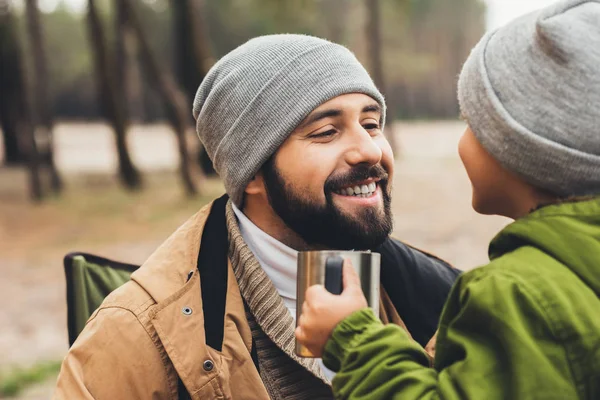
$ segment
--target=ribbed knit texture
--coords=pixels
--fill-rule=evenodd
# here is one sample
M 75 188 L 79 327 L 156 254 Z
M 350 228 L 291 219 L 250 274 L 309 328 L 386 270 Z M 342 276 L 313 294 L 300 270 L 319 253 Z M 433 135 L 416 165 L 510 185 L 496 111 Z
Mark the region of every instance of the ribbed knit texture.
M 600 1 L 568 0 L 558 2 L 547 8 L 524 16 L 484 37 L 474 49 L 463 67 L 458 84 L 458 94 L 461 110 L 478 140 L 488 152 L 506 168 L 521 176 L 533 185 L 562 196 L 586 195 L 600 193 Z
M 225 186 L 227 192 L 237 206 L 242 204 L 244 190 L 250 180 L 265 162 L 278 148 L 307 115 L 324 102 L 343 94 L 362 93 L 370 96 L 381 105 L 385 122 L 385 101 L 364 68 L 347 48 L 319 38 L 304 35 L 285 34 L 258 37 L 243 44 L 220 59 L 211 69 L 201 84 L 194 99 L 193 110 L 197 133 Z
M 289 357 L 278 347 L 269 338 L 260 327 L 251 313 L 247 312 L 247 317 L 252 333 L 258 355 L 261 378 L 271 398 L 271 399 L 292 400 L 299 400 L 304 399 L 308 400 L 329 399 L 333 398 L 332 390 L 330 385 L 315 377 L 312 373 L 305 369 Z

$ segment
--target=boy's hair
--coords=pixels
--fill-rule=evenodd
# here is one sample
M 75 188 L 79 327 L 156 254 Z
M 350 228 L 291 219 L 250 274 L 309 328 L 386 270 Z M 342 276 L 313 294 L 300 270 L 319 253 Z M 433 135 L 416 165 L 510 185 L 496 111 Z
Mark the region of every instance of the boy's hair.
M 600 194 L 600 27 L 600 0 L 565 0 L 545 9 L 526 15 L 503 27 L 486 35 L 474 49 L 463 67 L 458 84 L 458 94 L 461 110 L 476 137 L 486 150 L 507 169 L 519 175 L 532 185 L 563 198 Z

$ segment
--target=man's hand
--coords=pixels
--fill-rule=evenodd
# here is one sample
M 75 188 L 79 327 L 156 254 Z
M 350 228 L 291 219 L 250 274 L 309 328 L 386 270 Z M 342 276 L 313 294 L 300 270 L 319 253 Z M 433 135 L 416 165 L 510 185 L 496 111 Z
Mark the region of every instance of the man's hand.
M 326 343 L 337 324 L 354 312 L 367 307 L 367 302 L 360 285 L 360 280 L 349 260 L 344 259 L 343 274 L 344 291 L 339 295 L 330 294 L 322 285 L 314 285 L 307 289 L 301 315 L 295 333 L 296 337 L 300 343 L 308 348 L 315 357 L 321 357 Z

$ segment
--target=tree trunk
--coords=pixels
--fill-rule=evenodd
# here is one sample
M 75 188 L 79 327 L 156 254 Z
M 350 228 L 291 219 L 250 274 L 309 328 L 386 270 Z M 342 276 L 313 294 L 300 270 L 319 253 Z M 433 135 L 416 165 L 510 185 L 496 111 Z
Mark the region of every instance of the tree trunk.
M 212 65 L 212 59 L 203 16 L 204 4 L 204 0 L 172 0 L 174 35 L 176 48 L 175 60 L 176 74 L 179 83 L 189 100 L 193 99 L 196 91 L 201 82 Z
M 119 163 L 119 176 L 125 187 L 129 189 L 139 189 L 142 185 L 141 177 L 131 160 L 126 142 L 127 124 L 127 117 L 124 105 L 124 99 L 119 94 L 116 80 L 115 65 L 108 53 L 102 26 L 96 7 L 96 0 L 88 0 L 88 24 L 90 40 L 94 50 L 95 66 L 99 96 L 106 116 L 113 128 L 115 135 L 115 142 L 117 150 Z
M 42 186 L 40 170 L 40 159 L 35 136 L 35 128 L 31 123 L 29 117 L 30 102 L 28 100 L 27 95 L 19 97 L 21 101 L 20 106 L 22 110 L 22 118 L 18 123 L 21 134 L 24 140 L 24 146 L 26 147 L 29 176 L 29 180 L 30 198 L 35 201 L 38 202 L 42 200 L 44 195 Z
M 51 180 L 51 188 L 54 193 L 58 193 L 62 190 L 63 184 L 54 162 L 53 139 L 53 117 L 49 106 L 48 79 L 46 57 L 37 5 L 37 0 L 26 0 L 26 5 L 27 21 L 32 60 L 34 67 L 32 82 L 34 95 L 31 104 L 31 122 L 35 129 L 41 128 L 46 139 L 46 147 L 43 152 Z
M 124 100 L 123 108 L 130 121 L 144 121 L 144 107 L 142 95 L 142 85 L 139 64 L 137 61 L 137 52 L 134 33 L 129 25 L 127 14 L 127 10 L 123 7 L 121 1 L 115 1 L 115 7 L 116 11 L 115 26 L 116 37 L 115 42 L 115 48 L 117 67 L 117 84 Z
M 0 72 L 0 94 L 0 119 L 3 136 L 4 148 L 4 160 L 6 165 L 17 165 L 24 164 L 27 160 L 24 150 L 19 144 L 19 133 L 18 121 L 20 116 L 19 103 L 18 98 L 24 94 L 24 89 L 21 85 L 23 81 L 21 75 L 23 72 L 17 61 L 20 60 L 18 52 L 19 48 L 18 38 L 14 21 L 9 9 L 8 0 L 0 0 Z M 4 12 L 1 10 L 8 10 Z
M 193 99 L 196 91 L 213 63 L 210 48 L 204 15 L 205 5 L 203 0 L 172 0 L 174 36 L 176 45 L 175 64 L 176 75 L 179 85 L 184 89 L 189 105 Z M 216 173 L 206 152 L 202 147 L 198 153 L 198 162 L 203 172 L 208 175 L 212 175 Z
M 368 52 L 371 70 L 371 75 L 376 85 L 384 95 L 388 94 L 383 69 L 382 35 L 381 8 L 381 2 L 378 0 L 367 0 L 365 2 L 368 14 L 368 18 L 366 26 L 366 31 L 368 47 Z M 397 144 L 393 123 L 394 119 L 395 108 L 393 102 L 392 97 L 388 96 L 386 99 L 387 106 L 386 125 L 385 133 L 390 145 L 394 151 L 399 150 Z
M 115 31 L 116 33 L 114 41 L 115 51 L 115 60 L 116 64 L 115 73 L 116 89 L 120 98 L 126 99 L 121 104 L 122 110 L 124 114 L 129 115 L 129 108 L 127 84 L 128 51 L 128 45 L 129 33 L 127 23 L 126 9 L 123 8 L 121 2 L 117 0 L 115 3 L 116 16 L 115 17 Z
M 29 187 L 31 199 L 35 201 L 41 201 L 43 197 L 43 191 L 40 173 L 40 162 L 35 137 L 34 127 L 30 122 L 31 117 L 26 80 L 26 72 L 19 40 L 16 34 L 16 30 L 11 8 L 6 4 L 2 4 L 6 0 L 0 1 L 0 21 L 3 26 L 2 30 L 6 30 L 9 34 L 8 35 L 12 40 L 12 49 L 13 65 L 15 74 L 10 78 L 14 80 L 12 89 L 18 89 L 18 92 L 12 91 L 12 98 L 4 99 L 10 106 L 14 105 L 16 109 L 11 110 L 11 114 L 15 117 L 13 121 L 16 128 L 17 139 L 20 148 L 24 149 L 26 156 L 29 175 Z
M 22 164 L 25 159 L 25 156 L 19 147 L 17 135 L 17 122 L 14 118 L 14 114 L 11 113 L 7 106 L 3 105 L 0 108 L 0 115 L 1 127 L 3 135 L 4 155 L 4 163 L 9 166 Z M 3 91 L 3 96 L 5 96 L 5 101 L 9 97 L 7 93 Z M 0 84 L 0 88 L 4 86 Z
M 192 164 L 190 162 L 189 151 L 186 139 L 186 131 L 190 124 L 189 109 L 184 92 L 178 86 L 175 80 L 171 74 L 161 69 L 151 49 L 139 19 L 130 0 L 117 0 L 126 8 L 129 21 L 138 41 L 142 65 L 145 67 L 150 82 L 154 82 L 159 93 L 164 102 L 168 112 L 170 122 L 175 132 L 177 138 L 180 157 L 180 172 L 182 181 L 185 189 L 188 195 L 193 195 L 198 192 L 193 180 Z

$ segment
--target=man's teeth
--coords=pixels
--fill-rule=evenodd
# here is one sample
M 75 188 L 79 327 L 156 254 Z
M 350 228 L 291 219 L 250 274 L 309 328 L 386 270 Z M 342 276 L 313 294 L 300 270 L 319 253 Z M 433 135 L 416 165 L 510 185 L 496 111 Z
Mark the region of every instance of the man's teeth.
M 377 185 L 375 182 L 371 182 L 371 183 L 358 186 L 343 188 L 338 191 L 337 190 L 338 194 L 346 195 L 347 196 L 368 197 L 372 195 L 377 189 Z

